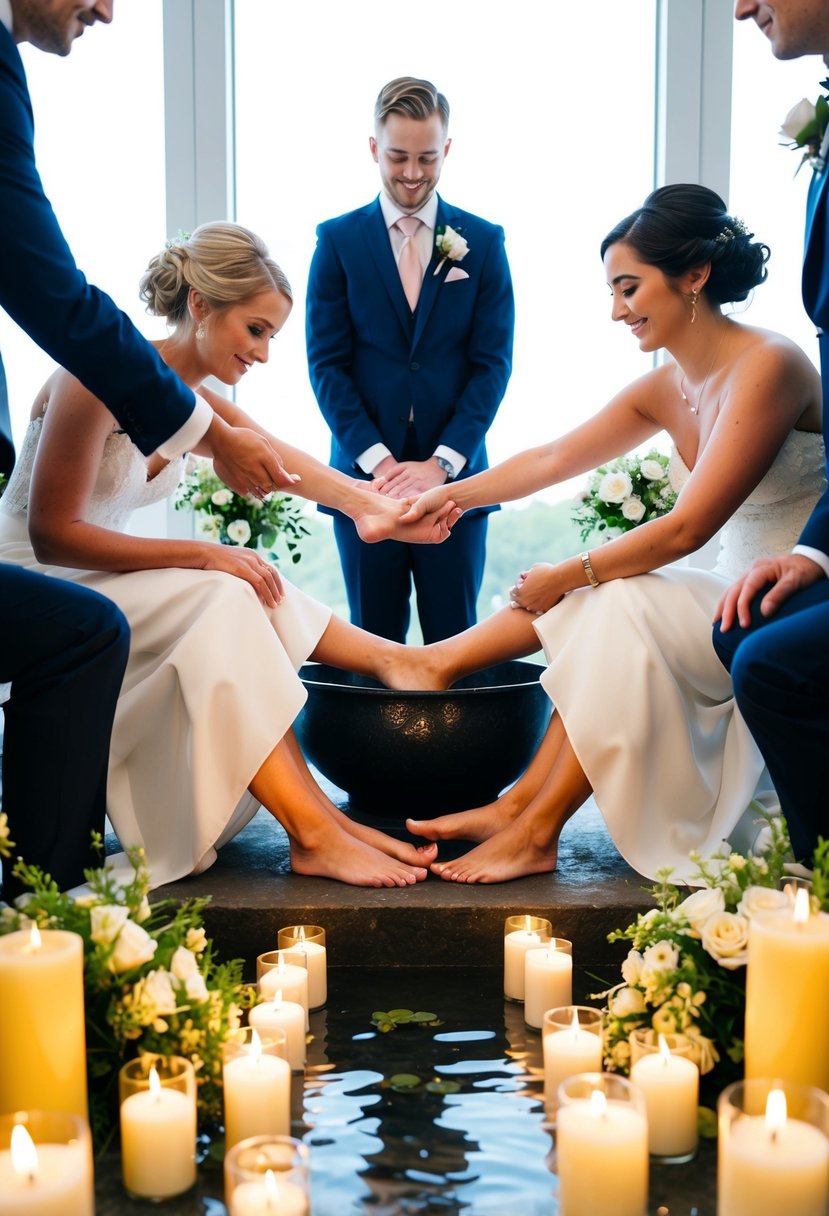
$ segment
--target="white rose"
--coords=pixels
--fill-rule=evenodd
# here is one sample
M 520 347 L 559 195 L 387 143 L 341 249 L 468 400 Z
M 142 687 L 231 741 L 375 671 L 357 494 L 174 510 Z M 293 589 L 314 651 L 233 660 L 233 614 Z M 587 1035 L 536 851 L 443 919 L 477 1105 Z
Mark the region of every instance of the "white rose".
M 708 918 L 724 911 L 725 903 L 723 892 L 718 888 L 704 888 L 695 892 L 680 903 L 674 911 L 674 916 L 683 917 L 688 920 L 696 933 L 700 933 L 702 926 Z
M 602 478 L 597 490 L 598 498 L 607 503 L 621 503 L 632 494 L 632 482 L 630 476 L 624 472 L 608 472 Z
M 170 963 L 170 970 L 176 979 L 183 982 L 190 976 L 198 972 L 198 963 L 194 954 L 184 946 L 180 946 L 175 950 Z
M 613 1015 L 621 1018 L 645 1012 L 645 1003 L 643 994 L 633 987 L 622 987 L 610 997 L 609 1004 L 610 1011 Z
M 748 932 L 749 922 L 745 917 L 737 913 L 722 912 L 708 918 L 701 930 L 701 939 L 704 949 L 723 967 L 730 970 L 745 965 L 747 958 Z
M 114 950 L 108 962 L 108 969 L 117 975 L 151 960 L 156 952 L 157 944 L 143 928 L 131 920 L 126 920 L 116 941 Z
M 203 976 L 197 972 L 187 976 L 185 982 L 185 990 L 189 999 L 193 1001 L 200 1002 L 208 1000 L 209 994 Z
M 142 923 L 150 917 L 152 913 L 152 909 L 148 899 L 145 895 L 141 901 L 138 908 L 135 913 L 135 918 L 138 923 Z
M 622 505 L 622 515 L 627 519 L 635 523 L 642 519 L 645 513 L 645 506 L 641 499 L 637 496 L 633 495 L 625 499 Z
M 99 905 L 91 908 L 90 915 L 90 934 L 92 941 L 98 944 L 109 944 L 117 938 L 129 915 L 129 910 L 123 906 L 115 905 Z
M 654 944 L 645 950 L 643 956 L 643 970 L 654 972 L 672 970 L 677 967 L 679 960 L 679 951 L 672 942 L 665 940 Z
M 788 898 L 785 892 L 772 888 L 760 886 L 749 886 L 744 892 L 741 900 L 737 907 L 737 912 L 748 919 L 756 914 L 781 908 L 788 906 Z
M 621 967 L 622 977 L 629 986 L 638 983 L 642 969 L 643 957 L 641 953 L 635 950 L 631 949 Z
M 440 252 L 451 261 L 457 261 L 462 259 L 468 251 L 468 244 L 465 238 L 447 224 L 439 239 Z
M 233 496 L 231 491 L 226 488 L 222 488 L 212 493 L 211 500 L 216 506 L 224 506 L 229 505 L 232 501 Z
M 228 538 L 234 543 L 238 545 L 245 545 L 251 536 L 251 531 L 250 526 L 246 520 L 235 520 L 228 525 L 227 530 Z
M 814 104 L 804 97 L 788 113 L 780 129 L 780 134 L 791 140 L 796 140 L 801 131 L 816 118 L 816 109 Z
M 647 480 L 656 481 L 663 479 L 665 476 L 665 470 L 659 461 L 652 459 L 646 459 L 640 462 L 640 475 Z
M 177 999 L 173 986 L 171 974 L 162 968 L 151 972 L 145 977 L 142 992 L 142 998 L 148 1007 L 147 1012 L 149 1016 L 151 1006 L 153 1016 L 175 1013 L 177 1006 Z

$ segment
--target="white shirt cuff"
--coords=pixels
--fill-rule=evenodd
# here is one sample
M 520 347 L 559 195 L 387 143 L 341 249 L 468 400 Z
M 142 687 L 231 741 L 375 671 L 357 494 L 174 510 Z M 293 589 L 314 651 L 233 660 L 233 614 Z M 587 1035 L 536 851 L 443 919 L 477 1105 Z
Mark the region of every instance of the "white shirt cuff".
M 360 469 L 367 474 L 372 475 L 375 468 L 382 460 L 391 455 L 390 451 L 383 443 L 376 443 L 357 457 L 355 462 Z
M 171 460 L 175 459 L 184 453 L 193 449 L 204 436 L 213 420 L 213 410 L 206 400 L 196 394 L 195 401 L 195 406 L 190 416 L 185 423 L 177 432 L 158 447 L 157 451 L 164 459 Z
M 445 445 L 438 445 L 433 454 L 434 456 L 443 458 L 447 460 L 452 464 L 454 471 L 454 477 L 458 476 L 467 462 L 466 457 Z
M 793 550 L 793 553 L 805 556 L 815 562 L 823 571 L 825 576 L 829 579 L 829 556 L 821 551 L 805 545 L 796 545 Z

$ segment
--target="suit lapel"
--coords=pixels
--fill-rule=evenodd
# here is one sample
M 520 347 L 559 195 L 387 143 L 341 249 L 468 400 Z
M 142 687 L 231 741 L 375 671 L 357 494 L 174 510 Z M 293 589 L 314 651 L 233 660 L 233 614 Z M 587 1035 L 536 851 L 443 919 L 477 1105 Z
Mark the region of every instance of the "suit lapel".
M 415 316 L 415 327 L 413 341 L 413 348 L 420 339 L 431 312 L 437 300 L 439 291 L 451 265 L 450 261 L 445 261 L 439 272 L 436 271 L 440 261 L 433 243 L 432 255 L 426 270 Z M 454 215 L 439 197 L 435 229 L 435 241 L 437 237 L 437 230 L 448 225 L 453 226 Z
M 412 316 L 403 289 L 381 207 L 378 201 L 363 212 L 362 234 L 367 257 L 374 263 L 378 276 L 385 287 L 391 304 L 400 321 L 407 336 L 411 336 L 413 325 Z
M 812 310 L 810 306 L 814 304 L 817 293 L 817 283 L 824 272 L 824 261 L 826 257 L 826 232 L 827 182 L 829 171 L 814 175 L 808 192 L 804 252 L 804 295 L 808 294 L 809 299 L 803 299 L 808 312 L 812 315 Z

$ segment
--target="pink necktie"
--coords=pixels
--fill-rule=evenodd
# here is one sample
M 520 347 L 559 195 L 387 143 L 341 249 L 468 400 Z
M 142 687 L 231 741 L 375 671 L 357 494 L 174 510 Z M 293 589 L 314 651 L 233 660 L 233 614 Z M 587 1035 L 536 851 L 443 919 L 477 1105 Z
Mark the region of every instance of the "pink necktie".
M 399 219 L 394 226 L 404 234 L 405 239 L 398 254 L 398 267 L 402 284 L 410 309 L 414 312 L 418 301 L 422 279 L 422 269 L 415 241 L 415 235 L 422 221 L 414 217 L 407 216 Z

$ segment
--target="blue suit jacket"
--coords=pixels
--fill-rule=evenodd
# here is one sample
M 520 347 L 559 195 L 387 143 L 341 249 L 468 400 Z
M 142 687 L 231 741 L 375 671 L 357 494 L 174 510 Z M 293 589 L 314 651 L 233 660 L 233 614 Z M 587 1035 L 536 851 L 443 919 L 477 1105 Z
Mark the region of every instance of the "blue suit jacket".
M 804 267 L 802 282 L 803 300 L 807 313 L 820 331 L 819 341 L 823 403 L 823 430 L 827 445 L 827 458 L 829 462 L 829 188 L 827 184 L 829 169 L 813 176 L 808 197 Z M 829 554 L 829 487 L 817 503 L 800 536 L 800 543 Z
M 32 109 L 21 58 L 11 35 L 0 22 L 0 305 L 40 347 L 83 382 L 107 407 L 146 455 L 182 427 L 194 408 L 194 393 L 160 360 L 154 350 L 107 295 L 89 284 L 77 267 L 41 185 L 34 158 Z M 13 455 L 7 413 L 0 409 L 0 460 L 8 466 Z M 90 205 L 90 223 L 94 218 L 94 208 Z
M 351 476 L 364 476 L 356 465 L 357 456 L 380 441 L 400 460 L 411 413 L 413 417 L 418 459 L 427 459 L 441 443 L 466 456 L 462 477 L 487 467 L 485 437 L 504 394 L 511 373 L 514 314 L 513 293 L 502 228 L 438 200 L 436 226 L 449 225 L 467 239 L 469 250 L 460 263 L 446 261 L 435 275 L 441 257 L 432 254 L 414 316 L 409 311 L 379 201 L 318 225 L 318 243 L 311 263 L 307 295 L 306 334 L 310 378 L 317 400 L 332 434 L 330 464 Z M 453 265 L 464 271 L 468 278 L 446 282 Z

